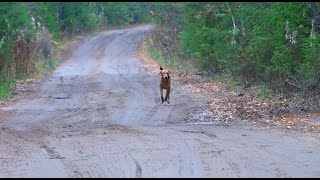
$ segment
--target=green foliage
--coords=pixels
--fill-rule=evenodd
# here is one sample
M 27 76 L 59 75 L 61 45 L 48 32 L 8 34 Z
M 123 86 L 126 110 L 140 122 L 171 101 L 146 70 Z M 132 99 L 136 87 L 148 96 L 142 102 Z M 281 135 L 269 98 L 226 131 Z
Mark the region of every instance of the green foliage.
M 297 71 L 297 75 L 302 81 L 303 86 L 308 88 L 313 89 L 317 87 L 319 83 L 320 72 L 319 68 L 320 64 L 320 37 L 318 33 L 314 35 L 314 39 L 305 39 L 305 40 L 302 45 L 302 49 L 303 55 L 304 56 L 303 60 L 299 66 Z
M 292 85 L 301 89 L 317 90 L 320 76 L 319 64 L 320 66 L 320 42 L 319 29 L 315 22 L 312 26 L 312 20 L 316 18 L 314 12 L 308 4 L 303 2 L 191 2 L 180 3 L 180 9 L 168 11 L 173 4 L 165 3 L 157 4 L 158 11 L 166 11 L 161 14 L 172 13 L 177 13 L 170 19 L 162 19 L 156 22 L 169 29 L 170 24 L 179 21 L 174 17 L 179 17 L 179 20 L 181 28 L 178 36 L 179 40 L 179 48 L 176 50 L 181 52 L 182 58 L 189 57 L 200 69 L 216 73 L 226 73 L 231 74 L 235 77 L 242 77 L 247 82 L 264 82 L 272 87 L 280 90 L 283 89 L 293 90 Z
M 50 33 L 54 35 L 54 37 L 57 37 L 59 28 L 57 23 L 58 19 L 58 14 L 56 11 L 56 3 L 54 2 L 41 2 L 43 3 L 39 3 L 35 4 L 34 13 L 35 18 L 37 22 L 37 25 L 42 25 L 48 29 Z
M 138 23 L 150 22 L 151 18 L 149 12 L 151 8 L 152 4 L 149 2 L 103 2 L 98 5 L 98 7 L 100 7 L 101 12 L 106 18 L 107 24 L 114 25 L 120 25 Z
M 63 30 L 69 32 L 73 34 L 81 32 L 86 32 L 96 30 L 99 26 L 99 18 L 95 11 L 94 12 L 96 3 L 94 2 L 64 2 L 63 5 L 64 14 L 62 22 L 63 22 Z

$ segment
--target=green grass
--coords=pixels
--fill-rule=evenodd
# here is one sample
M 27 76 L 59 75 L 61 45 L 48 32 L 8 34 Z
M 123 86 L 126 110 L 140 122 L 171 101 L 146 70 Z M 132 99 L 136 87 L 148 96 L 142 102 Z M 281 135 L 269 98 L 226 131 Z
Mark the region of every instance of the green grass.
M 7 98 L 11 96 L 12 94 L 11 88 L 12 82 L 6 81 L 1 83 L 0 84 L 0 100 L 6 99 Z
M 165 65 L 166 66 L 171 66 L 171 61 L 165 59 L 161 52 L 157 50 L 153 49 L 155 48 L 150 48 L 149 51 L 150 52 L 150 56 L 161 64 Z
M 169 67 L 176 70 L 180 72 L 187 72 L 189 73 L 197 71 L 191 62 L 186 60 L 186 61 L 179 60 L 178 58 L 174 58 L 170 59 L 165 58 L 161 52 L 161 51 L 158 50 L 150 46 L 152 45 L 148 44 L 148 53 L 150 57 L 165 67 Z
M 258 91 L 257 94 L 257 95 L 259 98 L 268 99 L 270 98 L 270 93 L 265 86 L 260 86 Z

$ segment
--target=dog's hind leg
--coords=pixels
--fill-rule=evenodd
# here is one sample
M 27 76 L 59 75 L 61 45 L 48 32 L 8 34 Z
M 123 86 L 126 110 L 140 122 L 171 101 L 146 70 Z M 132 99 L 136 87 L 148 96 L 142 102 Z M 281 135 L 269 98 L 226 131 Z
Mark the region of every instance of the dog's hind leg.
M 168 105 L 170 102 L 170 95 L 169 97 L 170 93 L 170 88 L 166 90 L 166 94 L 165 101 L 167 101 Z
M 161 89 L 160 87 L 160 92 L 162 104 L 164 102 L 163 91 L 162 87 Z

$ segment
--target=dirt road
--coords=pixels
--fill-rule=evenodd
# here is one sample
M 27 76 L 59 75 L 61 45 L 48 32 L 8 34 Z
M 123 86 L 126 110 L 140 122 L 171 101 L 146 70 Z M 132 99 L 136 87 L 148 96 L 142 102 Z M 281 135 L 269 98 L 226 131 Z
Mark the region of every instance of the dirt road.
M 142 66 L 142 62 L 135 55 L 139 43 L 145 35 L 151 31 L 152 27 L 147 25 L 130 29 L 110 31 L 97 34 L 85 40 L 82 44 L 73 54 L 71 58 L 66 61 L 51 75 L 38 82 L 29 83 L 27 92 L 15 102 L 0 109 L 0 177 L 320 177 L 320 139 L 318 135 L 294 132 L 287 132 L 240 125 L 227 127 L 213 124 L 197 124 L 183 121 L 196 109 L 205 109 L 205 104 L 207 97 L 183 90 L 183 85 L 173 80 L 172 85 L 171 104 L 161 104 L 158 87 L 159 79 L 152 69 Z

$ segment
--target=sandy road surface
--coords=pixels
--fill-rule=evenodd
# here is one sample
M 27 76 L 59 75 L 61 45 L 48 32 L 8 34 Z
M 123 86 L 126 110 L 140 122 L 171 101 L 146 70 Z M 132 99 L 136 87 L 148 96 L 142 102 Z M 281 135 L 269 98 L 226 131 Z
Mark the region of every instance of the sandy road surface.
M 192 109 L 202 107 L 207 98 L 197 94 L 193 94 L 182 90 L 182 85 L 174 81 L 170 104 L 160 104 L 158 85 L 159 80 L 152 70 L 143 67 L 140 60 L 134 56 L 137 46 L 144 36 L 150 32 L 152 26 L 141 26 L 130 29 L 103 32 L 86 39 L 69 60 L 65 62 L 50 76 L 39 82 L 30 84 L 30 91 L 28 95 L 9 106 L 0 108 L 0 177 L 320 177 L 320 141 L 319 136 L 310 134 L 302 134 L 285 132 L 277 130 L 267 130 L 251 126 L 228 127 L 212 125 L 199 125 L 181 123 Z

